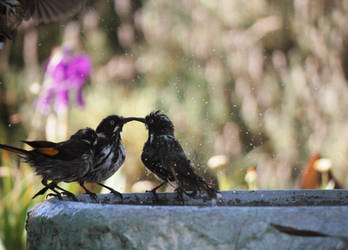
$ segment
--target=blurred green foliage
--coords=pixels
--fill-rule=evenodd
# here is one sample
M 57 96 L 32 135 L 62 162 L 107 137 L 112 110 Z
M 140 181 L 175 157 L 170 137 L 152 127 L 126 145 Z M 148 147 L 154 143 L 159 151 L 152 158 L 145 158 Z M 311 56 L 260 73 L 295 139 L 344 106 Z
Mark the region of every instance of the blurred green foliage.
M 302 0 L 288 1 L 252 0 L 247 2 L 240 0 L 210 1 L 206 0 L 152 1 L 115 0 L 111 1 L 92 1 L 80 15 L 64 23 L 35 26 L 29 22 L 22 25 L 16 40 L 8 44 L 0 54 L 0 142 L 18 146 L 21 139 L 45 139 L 46 117 L 35 113 L 35 100 L 38 94 L 37 88 L 42 82 L 44 65 L 53 48 L 62 44 L 64 32 L 73 21 L 80 29 L 80 48 L 92 57 L 93 71 L 88 84 L 84 90 L 86 106 L 83 110 L 72 106 L 67 118 L 68 124 L 67 136 L 83 126 L 95 127 L 103 117 L 115 113 L 125 116 L 144 116 L 154 109 L 162 109 L 174 121 L 177 136 L 199 172 L 223 190 L 247 188 L 244 177 L 249 167 L 255 167 L 258 189 L 294 188 L 303 165 L 313 153 L 318 152 L 332 160 L 334 173 L 342 183 L 347 183 L 348 137 L 348 92 L 347 88 L 348 58 L 347 41 L 348 1 Z M 24 247 L 24 224 L 27 209 L 41 200 L 32 201 L 31 197 L 40 187 L 38 177 L 34 176 L 30 168 L 18 163 L 16 157 L 0 152 L 0 184 L 1 200 L 0 217 L 1 239 L 4 246 L 9 249 L 19 249 Z M 134 183 L 144 179 L 156 182 L 152 175 L 147 175 L 139 158 L 147 133 L 142 124 L 127 124 L 122 135 L 127 152 L 127 160 L 122 170 L 109 180 L 108 184 L 122 191 L 131 191 Z M 207 169 L 208 158 L 221 154 L 228 160 L 216 168 Z M 73 184 L 66 187 L 78 192 L 78 187 Z

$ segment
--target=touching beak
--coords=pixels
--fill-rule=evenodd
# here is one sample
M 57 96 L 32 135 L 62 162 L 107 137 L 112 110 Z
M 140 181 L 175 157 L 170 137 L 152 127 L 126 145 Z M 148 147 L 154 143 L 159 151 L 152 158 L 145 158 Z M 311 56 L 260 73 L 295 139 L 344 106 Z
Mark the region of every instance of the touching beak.
M 145 119 L 143 118 L 133 117 L 129 117 L 127 118 L 123 118 L 123 120 L 124 124 L 131 121 L 138 121 L 144 123 L 145 123 Z

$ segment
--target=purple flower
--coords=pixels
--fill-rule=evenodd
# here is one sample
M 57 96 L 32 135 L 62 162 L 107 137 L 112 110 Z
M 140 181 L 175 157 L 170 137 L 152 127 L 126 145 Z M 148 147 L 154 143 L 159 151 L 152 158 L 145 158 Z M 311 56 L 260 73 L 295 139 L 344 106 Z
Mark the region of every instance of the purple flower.
M 55 52 L 48 61 L 45 68 L 45 73 L 44 88 L 37 101 L 37 105 L 40 111 L 47 114 L 50 110 L 52 100 L 54 99 L 54 110 L 58 113 L 65 112 L 69 106 L 69 100 L 71 96 L 69 97 L 70 92 L 75 92 L 77 104 L 80 106 L 84 106 L 84 101 L 82 95 L 82 89 L 86 81 L 90 74 L 91 68 L 91 60 L 86 54 L 73 54 L 73 50 L 68 47 L 62 47 L 59 51 Z
M 54 90 L 52 88 L 48 88 L 40 96 L 37 101 L 37 105 L 39 108 L 41 112 L 46 114 L 49 113 L 50 109 L 50 103 L 52 98 L 54 94 Z

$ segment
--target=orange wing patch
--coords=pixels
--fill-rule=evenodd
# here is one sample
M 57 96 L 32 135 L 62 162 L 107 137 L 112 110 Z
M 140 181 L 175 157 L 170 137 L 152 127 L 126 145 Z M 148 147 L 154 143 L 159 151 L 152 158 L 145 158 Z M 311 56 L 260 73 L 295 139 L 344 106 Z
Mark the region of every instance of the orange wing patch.
M 48 147 L 44 147 L 46 148 L 36 148 L 35 150 L 45 155 L 52 156 L 54 156 L 58 154 L 59 152 L 60 151 L 54 148 Z

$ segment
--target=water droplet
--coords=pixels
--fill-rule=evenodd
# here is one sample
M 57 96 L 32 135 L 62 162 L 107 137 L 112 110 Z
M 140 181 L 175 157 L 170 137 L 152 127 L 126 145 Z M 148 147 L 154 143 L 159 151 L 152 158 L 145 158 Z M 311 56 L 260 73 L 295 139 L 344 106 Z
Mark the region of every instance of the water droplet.
M 12 127 L 12 124 L 10 123 L 9 122 L 8 127 Z

